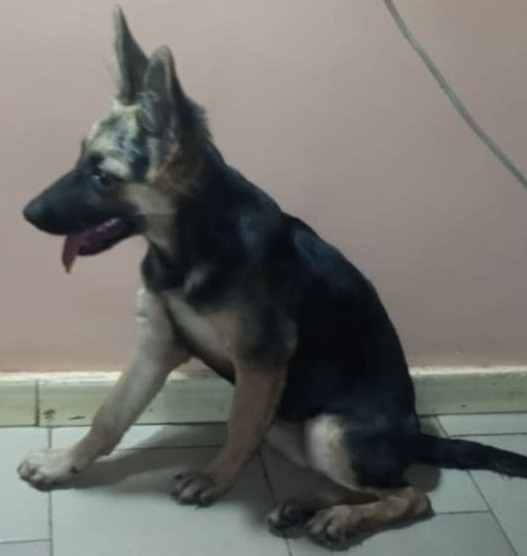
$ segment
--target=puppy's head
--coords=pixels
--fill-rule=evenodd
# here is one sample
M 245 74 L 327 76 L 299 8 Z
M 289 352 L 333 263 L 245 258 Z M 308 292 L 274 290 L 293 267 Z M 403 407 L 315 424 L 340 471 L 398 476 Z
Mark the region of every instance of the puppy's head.
M 178 198 L 188 193 L 199 164 L 201 152 L 209 140 L 202 112 L 185 94 L 179 82 L 170 50 L 166 47 L 158 48 L 149 59 L 137 44 L 130 32 L 122 11 L 118 9 L 115 14 L 115 46 L 119 69 L 119 81 L 118 92 L 108 113 L 96 122 L 82 142 L 80 156 L 74 167 L 29 203 L 24 210 L 24 217 L 36 227 L 48 233 L 66 236 L 63 253 L 63 263 L 68 271 L 78 255 L 93 255 L 106 250 L 130 236 L 143 233 L 156 242 L 169 244 L 170 223 Z

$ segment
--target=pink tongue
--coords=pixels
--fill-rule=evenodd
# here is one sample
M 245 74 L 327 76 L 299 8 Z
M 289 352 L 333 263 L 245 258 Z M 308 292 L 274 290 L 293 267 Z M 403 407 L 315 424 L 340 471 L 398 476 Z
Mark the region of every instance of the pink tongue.
M 73 265 L 78 255 L 79 250 L 84 239 L 86 235 L 85 231 L 80 233 L 73 234 L 66 237 L 63 248 L 62 257 L 62 262 L 65 268 L 66 272 L 70 272 Z

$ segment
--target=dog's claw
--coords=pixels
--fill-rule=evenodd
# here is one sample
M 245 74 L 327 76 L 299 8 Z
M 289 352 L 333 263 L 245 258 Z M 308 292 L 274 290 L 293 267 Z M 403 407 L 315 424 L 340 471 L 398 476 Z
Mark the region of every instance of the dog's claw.
M 202 471 L 189 471 L 177 474 L 174 478 L 174 488 L 171 494 L 182 504 L 203 507 L 211 505 L 226 490 L 218 484 L 210 474 Z

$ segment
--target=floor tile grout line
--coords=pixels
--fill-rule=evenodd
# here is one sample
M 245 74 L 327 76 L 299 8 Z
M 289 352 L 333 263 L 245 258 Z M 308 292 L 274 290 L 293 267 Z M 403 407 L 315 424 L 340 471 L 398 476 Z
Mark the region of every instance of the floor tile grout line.
M 442 422 L 441 421 L 440 416 L 438 416 L 434 418 L 436 423 L 437 423 L 439 430 L 439 432 L 447 438 L 450 438 L 450 436 L 448 432 L 446 430 Z
M 36 379 L 35 384 L 35 393 L 34 416 L 34 420 L 35 426 L 40 427 L 41 424 L 40 419 L 40 381 Z
M 276 504 L 277 502 L 276 492 L 275 492 L 270 476 L 269 472 L 265 463 L 265 459 L 261 450 L 258 450 L 258 457 L 263 473 L 265 479 L 270 492 L 274 503 Z
M 451 433 L 449 436 L 457 438 L 457 437 L 461 438 L 468 437 L 483 437 L 504 436 L 527 436 L 527 432 L 501 432 L 481 433 L 483 432 L 471 433 L 465 432 L 463 433 Z
M 481 513 L 490 514 L 493 519 L 504 536 L 513 554 L 519 556 L 512 542 L 501 523 L 495 514 L 491 505 L 485 496 L 479 485 L 469 469 L 466 472 L 473 486 L 480 496 L 487 508 L 487 511 L 467 512 L 438 512 L 438 514 L 477 513 Z M 447 438 L 457 437 L 457 435 L 450 435 L 447 431 L 441 420 L 441 416 L 437 416 L 436 419 L 440 429 Z M 482 436 L 490 436 L 488 435 L 479 435 Z M 471 436 L 477 436 L 476 434 Z
M 52 497 L 53 493 L 49 491 L 48 496 L 48 523 L 49 545 L 49 552 L 50 556 L 54 556 L 54 547 L 53 524 L 53 504 Z M 53 429 L 50 427 L 47 428 L 48 442 L 48 447 L 50 450 L 53 446 Z
M 465 510 L 435 511 L 435 515 L 454 515 L 461 514 L 459 515 L 472 514 L 486 514 L 493 513 L 488 509 L 475 509 L 473 510 Z M 488 504 L 485 504 L 487 507 L 488 508 Z
M 143 450 L 162 450 L 185 449 L 198 449 L 202 448 L 206 449 L 215 448 L 219 448 L 223 445 L 220 443 L 215 444 L 186 445 L 164 446 L 151 446 L 123 448 L 116 448 L 113 453 L 118 452 L 136 451 Z
M 492 516 L 494 520 L 505 537 L 514 555 L 519 556 L 517 551 L 501 522 L 496 515 L 492 506 L 490 503 L 470 470 L 468 473 L 471 480 L 476 489 L 484 501 L 488 509 L 488 511 Z
M 490 514 L 505 537 L 513 553 L 517 556 L 519 556 L 512 542 L 503 526 L 498 518 L 495 513 L 493 508 L 473 475 L 471 470 L 468 470 L 468 475 L 474 487 L 484 502 Z M 495 435 L 489 434 L 475 434 L 471 435 L 465 435 L 475 437 L 479 436 L 483 437 L 488 436 L 493 436 Z M 457 438 L 463 435 L 447 435 L 450 437 Z M 445 430 L 445 429 L 439 418 L 438 420 L 442 429 Z M 497 434 L 495 436 L 501 436 Z
M 151 451 L 175 450 L 180 449 L 202 449 L 221 448 L 222 444 L 218 443 L 219 444 L 205 444 L 195 445 L 157 446 L 151 447 L 147 446 L 143 447 L 117 448 L 112 451 L 112 454 L 123 452 Z M 104 457 L 110 457 L 109 456 L 102 456 Z
M 278 500 L 276 494 L 276 492 L 272 483 L 269 471 L 266 464 L 262 449 L 258 451 L 258 456 L 264 477 L 270 492 L 274 505 L 278 504 Z M 285 542 L 285 545 L 289 556 L 294 556 L 288 537 L 284 537 L 280 539 Z
M 49 527 L 49 537 L 50 535 L 49 544 L 49 548 L 50 556 L 54 556 L 54 546 L 53 523 L 53 500 L 52 498 L 53 494 L 49 493 L 48 509 L 49 521 L 48 525 Z
M 448 433 L 448 436 L 454 437 L 479 436 L 503 436 L 520 435 L 527 436 L 527 430 L 523 429 L 515 432 L 512 432 L 508 430 L 487 432 L 480 432 L 482 429 L 478 427 L 477 431 L 457 432 Z M 483 415 L 487 416 L 492 415 L 503 415 L 524 416 L 527 414 L 524 412 L 517 413 L 510 413 L 500 414 L 484 413 L 478 415 Z M 449 417 L 452 415 L 440 415 L 436 417 L 442 428 L 446 433 L 446 428 L 442 421 L 442 418 Z M 453 417 L 463 418 L 463 415 L 457 415 Z M 466 414 L 474 416 L 479 414 Z
M 11 545 L 27 544 L 34 543 L 49 543 L 50 539 L 48 538 L 42 538 L 40 539 L 36 539 L 18 540 L 0 541 L 0 547 Z

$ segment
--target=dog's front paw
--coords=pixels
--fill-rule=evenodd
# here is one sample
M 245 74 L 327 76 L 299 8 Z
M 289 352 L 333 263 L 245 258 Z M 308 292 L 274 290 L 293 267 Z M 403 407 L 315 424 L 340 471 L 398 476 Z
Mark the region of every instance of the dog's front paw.
M 175 476 L 174 483 L 173 495 L 181 504 L 194 504 L 198 506 L 207 506 L 213 503 L 225 492 L 229 489 L 231 485 L 223 483 L 214 478 L 212 474 L 199 470 L 190 470 L 192 471 L 183 472 Z
M 46 490 L 69 482 L 78 471 L 69 452 L 65 450 L 46 450 L 44 451 L 31 453 L 20 464 L 17 469 L 20 478 L 40 490 Z

